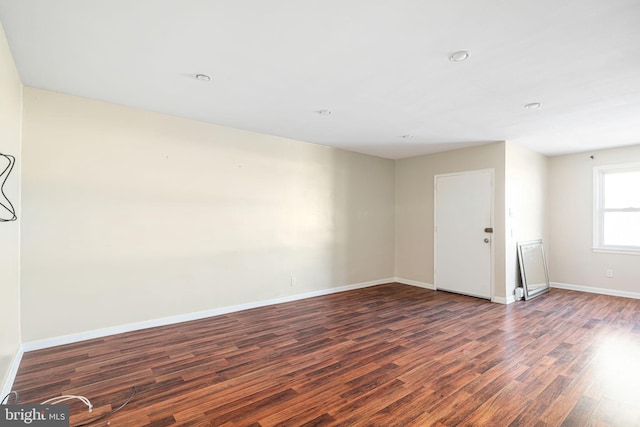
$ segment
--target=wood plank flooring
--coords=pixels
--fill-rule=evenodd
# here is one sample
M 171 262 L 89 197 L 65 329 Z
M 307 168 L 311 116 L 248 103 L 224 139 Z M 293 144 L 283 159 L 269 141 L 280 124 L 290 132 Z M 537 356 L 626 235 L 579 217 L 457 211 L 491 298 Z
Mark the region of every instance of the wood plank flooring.
M 124 409 L 93 425 L 102 426 L 436 426 L 640 426 L 640 301 L 557 289 L 535 299 L 506 306 L 464 296 L 396 284 L 389 284 L 155 328 L 25 353 L 14 384 L 22 403 L 35 403 L 62 394 L 86 395 L 96 406 L 91 414 L 78 401 L 71 404 L 71 426 L 111 411 L 126 400 L 134 384 L 139 391 Z

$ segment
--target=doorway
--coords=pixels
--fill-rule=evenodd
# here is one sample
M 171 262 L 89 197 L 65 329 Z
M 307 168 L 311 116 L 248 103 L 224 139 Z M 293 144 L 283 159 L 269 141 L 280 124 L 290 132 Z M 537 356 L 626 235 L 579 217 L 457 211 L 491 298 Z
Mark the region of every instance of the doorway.
M 435 219 L 434 238 L 434 284 L 437 289 L 488 299 L 492 298 L 493 215 L 494 171 L 491 169 L 439 175 L 435 175 L 435 200 L 434 215 Z

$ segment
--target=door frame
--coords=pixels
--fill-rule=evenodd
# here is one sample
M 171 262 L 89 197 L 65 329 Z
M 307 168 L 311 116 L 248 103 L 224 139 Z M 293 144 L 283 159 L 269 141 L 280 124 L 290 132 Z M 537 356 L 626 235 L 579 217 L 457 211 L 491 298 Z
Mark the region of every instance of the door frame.
M 491 234 L 490 241 L 490 267 L 489 271 L 490 293 L 490 301 L 494 302 L 494 283 L 495 247 L 494 242 L 496 234 L 495 229 L 495 168 L 486 168 L 484 169 L 479 169 L 439 174 L 434 174 L 433 200 L 434 202 L 433 213 L 434 217 L 433 232 L 433 242 L 434 262 L 433 267 L 434 289 L 438 291 L 437 264 L 437 240 L 438 236 L 437 229 L 437 186 L 438 178 L 453 176 L 488 172 L 490 177 L 490 222 L 489 227 L 493 227 L 495 231 Z

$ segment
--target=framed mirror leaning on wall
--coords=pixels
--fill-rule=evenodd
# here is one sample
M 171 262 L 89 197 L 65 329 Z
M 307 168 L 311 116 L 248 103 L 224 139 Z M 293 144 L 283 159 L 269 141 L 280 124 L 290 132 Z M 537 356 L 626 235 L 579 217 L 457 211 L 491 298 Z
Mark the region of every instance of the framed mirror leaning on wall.
M 546 292 L 550 289 L 546 262 L 542 240 L 532 240 L 534 241 L 518 242 L 518 254 L 525 301 Z

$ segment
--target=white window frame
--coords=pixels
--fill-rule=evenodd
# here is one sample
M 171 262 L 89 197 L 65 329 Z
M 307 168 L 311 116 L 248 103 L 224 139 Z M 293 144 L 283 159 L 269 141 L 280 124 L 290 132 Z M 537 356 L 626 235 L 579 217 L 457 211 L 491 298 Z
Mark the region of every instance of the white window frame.
M 640 255 L 640 246 L 624 246 L 604 245 L 604 216 L 605 212 L 640 212 L 640 207 L 636 208 L 616 209 L 605 209 L 603 205 L 604 201 L 604 192 L 603 179 L 606 174 L 613 171 L 620 172 L 620 171 L 633 172 L 640 171 L 640 162 L 629 163 L 613 165 L 599 166 L 594 167 L 593 172 L 594 205 L 593 208 L 593 251 L 598 252 L 636 255 Z

